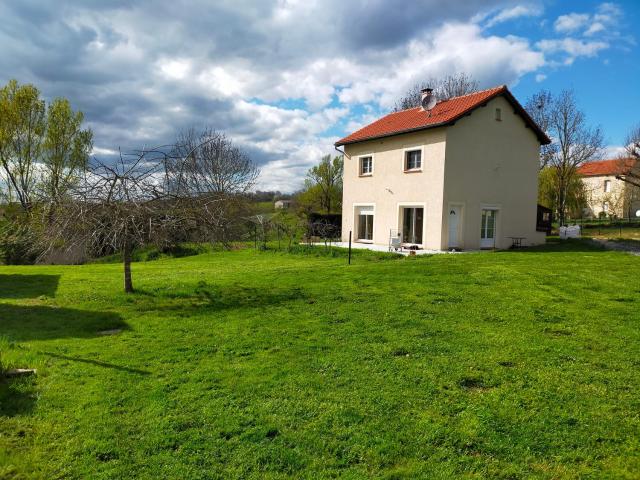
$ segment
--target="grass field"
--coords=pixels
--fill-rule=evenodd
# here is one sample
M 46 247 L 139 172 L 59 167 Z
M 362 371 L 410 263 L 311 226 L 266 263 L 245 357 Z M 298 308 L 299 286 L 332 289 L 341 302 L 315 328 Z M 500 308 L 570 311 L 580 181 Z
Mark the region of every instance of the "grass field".
M 112 264 L 60 267 L 0 267 L 0 348 L 5 366 L 37 367 L 36 377 L 0 383 L 0 478 L 93 479 L 322 478 L 504 478 L 640 478 L 640 258 L 622 253 L 602 251 L 586 243 L 572 242 L 536 250 L 393 259 L 359 253 L 350 267 L 342 257 L 243 250 L 137 263 L 133 265 L 135 295 L 121 294 L 121 266 Z M 118 328 L 122 333 L 104 336 L 97 332 Z
M 616 240 L 622 240 L 620 241 L 628 240 L 636 242 L 640 241 L 640 228 L 628 227 L 623 226 L 622 228 L 618 227 L 613 227 L 607 226 L 599 227 L 585 227 L 582 231 L 583 236 Z

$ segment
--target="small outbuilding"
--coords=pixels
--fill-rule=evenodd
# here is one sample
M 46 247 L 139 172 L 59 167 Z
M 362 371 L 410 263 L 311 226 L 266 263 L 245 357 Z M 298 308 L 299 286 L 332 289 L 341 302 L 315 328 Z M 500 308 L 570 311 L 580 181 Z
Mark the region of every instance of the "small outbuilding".
M 282 199 L 275 202 L 274 207 L 276 209 L 288 209 L 292 206 L 292 201 L 290 200 L 286 200 Z

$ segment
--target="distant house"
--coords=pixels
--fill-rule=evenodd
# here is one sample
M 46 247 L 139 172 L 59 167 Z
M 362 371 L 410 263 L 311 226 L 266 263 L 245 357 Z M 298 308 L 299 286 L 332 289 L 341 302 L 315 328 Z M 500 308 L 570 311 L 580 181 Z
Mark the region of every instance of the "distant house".
M 540 145 L 550 143 L 549 139 L 504 85 L 436 103 L 428 89 L 423 91 L 422 102 L 424 106 L 391 113 L 336 142 L 336 147 L 344 147 L 345 156 L 343 186 L 342 240 L 348 240 L 350 230 L 357 242 L 385 245 L 398 243 L 434 250 L 457 249 L 506 248 L 517 242 L 527 245 L 543 243 L 546 235 L 536 229 L 539 153 Z
M 276 209 L 288 209 L 292 206 L 292 201 L 290 200 L 282 200 L 282 199 L 275 202 L 274 207 Z
M 587 204 L 583 212 L 586 217 L 613 216 L 622 218 L 640 216 L 640 188 L 632 183 L 640 184 L 640 165 L 634 159 L 610 159 L 585 163 L 577 170 L 581 176 L 586 190 Z

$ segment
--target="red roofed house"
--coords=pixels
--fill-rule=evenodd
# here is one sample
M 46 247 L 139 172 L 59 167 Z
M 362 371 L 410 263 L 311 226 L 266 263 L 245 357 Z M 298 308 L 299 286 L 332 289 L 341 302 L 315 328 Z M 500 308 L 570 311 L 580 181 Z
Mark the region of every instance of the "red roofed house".
M 634 184 L 640 184 L 640 167 L 634 159 L 626 158 L 589 162 L 582 165 L 577 171 L 582 177 L 585 188 L 588 203 L 584 211 L 585 216 L 597 217 L 603 215 L 623 218 L 628 217 L 637 217 L 636 212 L 640 211 L 640 188 Z
M 504 85 L 432 104 L 430 90 L 423 91 L 423 106 L 389 114 L 336 142 L 336 147 L 344 147 L 343 240 L 347 240 L 351 230 L 356 242 L 390 245 L 390 238 L 400 238 L 401 243 L 431 250 L 494 248 L 506 248 L 512 245 L 514 237 L 523 237 L 523 246 L 544 243 L 545 233 L 536 230 L 539 148 L 550 141 Z

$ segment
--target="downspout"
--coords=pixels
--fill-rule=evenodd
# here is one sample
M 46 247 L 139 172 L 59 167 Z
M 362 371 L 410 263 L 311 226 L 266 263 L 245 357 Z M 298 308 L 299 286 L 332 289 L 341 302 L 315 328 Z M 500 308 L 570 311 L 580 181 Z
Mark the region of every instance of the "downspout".
M 345 157 L 350 159 L 350 158 L 346 153 L 345 151 L 341 150 L 335 145 L 334 144 L 334 149 L 337 151 Z
M 344 156 L 342 157 L 350 159 L 349 155 L 348 157 L 345 151 L 339 149 L 337 145 L 334 144 L 334 149 Z M 351 231 L 349 234 L 349 255 L 351 251 Z M 343 183 L 343 199 L 342 197 L 343 205 L 343 212 L 344 210 L 344 180 Z M 343 163 L 343 180 L 344 178 L 344 161 Z M 341 233 L 344 234 L 344 232 Z M 355 223 L 355 218 L 354 221 Z

